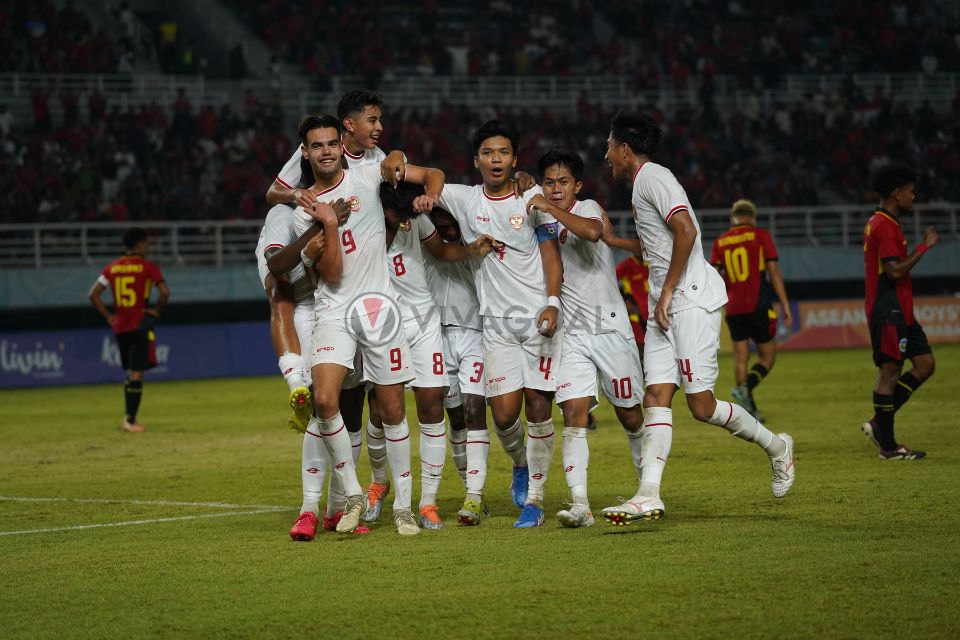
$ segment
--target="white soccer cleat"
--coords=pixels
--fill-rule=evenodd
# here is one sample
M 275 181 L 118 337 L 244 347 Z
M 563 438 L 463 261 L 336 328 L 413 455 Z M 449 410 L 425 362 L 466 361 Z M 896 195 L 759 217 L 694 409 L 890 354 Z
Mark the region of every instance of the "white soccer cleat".
M 357 528 L 366 509 L 366 498 L 361 494 L 347 496 L 344 505 L 342 516 L 336 526 L 336 533 L 348 533 L 353 532 Z
M 568 509 L 561 510 L 557 514 L 558 519 L 563 527 L 573 528 L 589 527 L 595 525 L 595 520 L 592 514 L 589 510 L 586 505 L 575 503 Z
M 794 451 L 794 443 L 792 437 L 786 433 L 781 433 L 777 435 L 786 443 L 786 451 L 780 456 L 770 458 L 772 473 L 771 487 L 773 495 L 778 498 L 784 497 L 790 489 L 795 479 L 795 467 L 793 455 Z
M 601 513 L 602 517 L 610 523 L 620 526 L 628 525 L 639 521 L 660 519 L 664 516 L 665 510 L 664 504 L 659 497 L 640 496 L 638 495 L 619 505 L 604 508 Z
M 410 510 L 405 509 L 395 511 L 394 520 L 395 526 L 398 534 L 402 536 L 411 536 L 420 534 L 420 528 L 415 517 Z

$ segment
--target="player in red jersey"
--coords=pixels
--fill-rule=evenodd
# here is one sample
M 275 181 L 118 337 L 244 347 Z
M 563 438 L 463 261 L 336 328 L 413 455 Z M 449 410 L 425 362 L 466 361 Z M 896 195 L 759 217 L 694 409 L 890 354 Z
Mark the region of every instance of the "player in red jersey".
M 647 262 L 639 254 L 634 254 L 617 264 L 616 269 L 616 276 L 624 293 L 631 324 L 640 353 L 641 365 L 643 361 L 643 348 L 649 311 L 648 307 L 649 273 Z
M 735 386 L 732 392 L 733 398 L 759 420 L 763 421 L 753 397 L 753 390 L 773 368 L 776 356 L 777 313 L 773 307 L 773 292 L 779 301 L 786 326 L 792 326 L 792 318 L 782 276 L 779 271 L 777 251 L 772 238 L 766 230 L 756 227 L 756 207 L 750 200 L 740 199 L 731 207 L 731 228 L 716 239 L 713 245 L 710 261 L 724 276 L 728 299 L 725 319 L 732 339 L 735 363 Z M 747 371 L 750 339 L 757 345 L 758 361 Z
M 908 255 L 899 217 L 911 211 L 915 196 L 914 188 L 916 177 L 914 170 L 902 165 L 892 164 L 877 169 L 874 178 L 874 188 L 881 197 L 880 204 L 864 228 L 865 295 L 865 310 L 870 330 L 874 362 L 879 370 L 873 393 L 874 417 L 861 425 L 862 431 L 880 448 L 880 458 L 911 460 L 925 457 L 925 452 L 912 450 L 896 441 L 894 434 L 894 415 L 924 381 L 934 374 L 935 361 L 924 331 L 914 316 L 912 286 L 910 272 L 927 250 L 938 242 L 938 234 L 931 225 L 926 228 L 923 241 Z M 912 362 L 911 370 L 900 375 L 905 358 Z
M 128 432 L 141 432 L 145 429 L 136 419 L 142 395 L 144 371 L 156 366 L 153 324 L 164 308 L 169 298 L 169 289 L 157 265 L 145 259 L 148 252 L 148 236 L 144 228 L 134 227 L 124 231 L 123 240 L 128 253 L 105 267 L 89 294 L 90 301 L 115 332 L 122 364 L 127 373 L 125 384 L 126 414 L 121 428 Z M 113 293 L 115 311 L 112 315 L 102 300 L 102 292 L 108 288 Z M 154 307 L 147 306 L 151 291 L 155 284 L 159 294 Z

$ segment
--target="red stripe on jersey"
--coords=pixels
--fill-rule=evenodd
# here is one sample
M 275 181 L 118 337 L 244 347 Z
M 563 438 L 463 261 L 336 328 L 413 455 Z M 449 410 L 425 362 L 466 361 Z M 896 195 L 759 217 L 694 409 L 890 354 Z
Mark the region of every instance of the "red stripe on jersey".
M 676 206 L 671 209 L 665 218 L 665 221 L 669 221 L 670 218 L 676 213 L 681 210 L 686 210 L 688 206 L 680 204 Z
M 644 161 L 644 162 L 640 164 L 635 172 L 633 177 L 633 181 L 635 181 L 641 170 L 646 163 L 646 161 Z
M 486 192 L 485 187 L 482 187 L 483 194 L 487 199 L 495 201 L 502 201 L 515 196 L 512 192 L 506 195 L 497 197 L 488 195 Z
M 437 235 L 438 232 L 434 229 L 426 238 L 421 238 L 421 243 L 429 241 L 432 238 Z
M 335 189 L 340 186 L 340 185 L 344 180 L 346 175 L 345 171 L 341 170 L 341 177 L 339 181 L 333 186 L 317 194 L 319 196 L 329 192 Z
M 342 146 L 343 153 L 350 158 L 356 160 L 363 158 L 365 156 L 366 150 L 365 150 L 358 155 L 354 155 L 350 153 L 348 149 L 344 146 Z
M 278 176 L 274 180 L 279 183 L 283 186 L 287 188 L 293 188 L 285 182 Z
M 283 248 L 285 245 L 277 243 L 271 243 L 264 248 L 264 250 L 266 250 L 274 247 Z

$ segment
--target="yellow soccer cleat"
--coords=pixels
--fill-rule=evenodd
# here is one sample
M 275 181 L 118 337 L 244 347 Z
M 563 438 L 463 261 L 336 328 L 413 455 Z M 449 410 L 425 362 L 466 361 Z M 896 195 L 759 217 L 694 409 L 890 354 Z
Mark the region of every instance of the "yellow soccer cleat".
M 305 433 L 313 412 L 311 392 L 305 387 L 301 386 L 293 389 L 290 394 L 289 403 L 294 412 L 288 421 L 291 428 L 301 433 Z

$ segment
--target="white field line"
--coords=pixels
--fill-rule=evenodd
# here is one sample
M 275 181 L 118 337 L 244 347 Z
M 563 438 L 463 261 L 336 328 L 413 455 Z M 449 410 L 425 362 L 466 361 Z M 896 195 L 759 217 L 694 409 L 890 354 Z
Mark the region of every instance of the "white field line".
M 60 532 L 64 531 L 127 526 L 162 523 L 169 522 L 211 518 L 271 513 L 288 510 L 288 507 L 279 507 L 245 511 L 232 511 L 198 515 L 175 517 L 137 520 L 109 523 L 102 523 L 64 527 L 11 531 L 0 531 L 0 536 L 6 536 L 30 534 Z
M 236 504 L 220 502 L 187 502 L 181 501 L 105 499 L 91 499 L 60 497 L 35 497 L 13 496 L 0 496 L 0 501 L 27 502 L 52 502 L 75 503 L 106 504 L 120 504 L 166 506 L 198 507 L 236 509 L 248 509 L 281 510 L 289 508 L 285 506 L 275 505 Z

